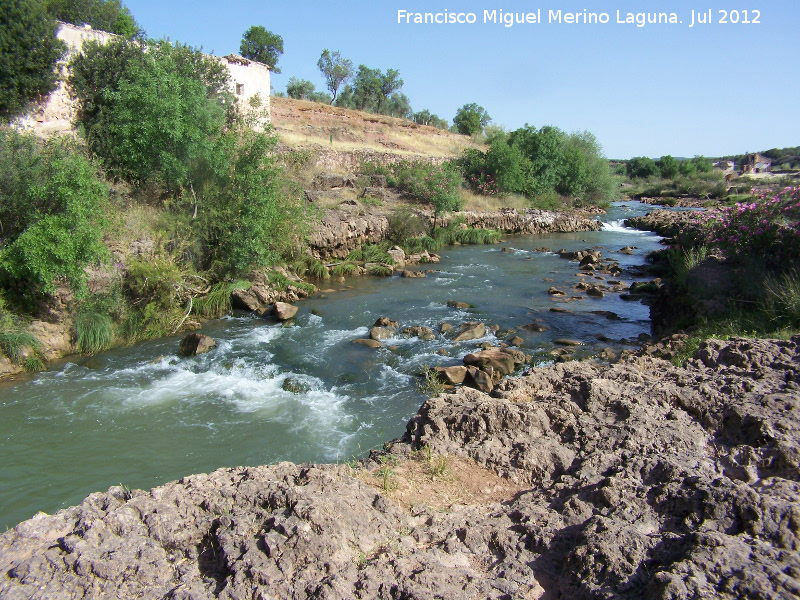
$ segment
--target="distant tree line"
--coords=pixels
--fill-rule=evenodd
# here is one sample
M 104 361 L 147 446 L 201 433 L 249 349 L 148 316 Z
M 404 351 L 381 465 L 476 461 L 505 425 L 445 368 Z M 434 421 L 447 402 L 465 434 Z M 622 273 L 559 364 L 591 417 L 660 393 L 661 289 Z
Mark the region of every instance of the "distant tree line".
M 670 155 L 666 155 L 657 160 L 646 157 L 634 157 L 626 162 L 625 173 L 630 179 L 646 179 L 652 177 L 661 177 L 665 179 L 673 179 L 679 175 L 688 176 L 698 173 L 709 173 L 713 167 L 711 159 L 701 156 L 696 156 L 691 159 L 678 160 Z

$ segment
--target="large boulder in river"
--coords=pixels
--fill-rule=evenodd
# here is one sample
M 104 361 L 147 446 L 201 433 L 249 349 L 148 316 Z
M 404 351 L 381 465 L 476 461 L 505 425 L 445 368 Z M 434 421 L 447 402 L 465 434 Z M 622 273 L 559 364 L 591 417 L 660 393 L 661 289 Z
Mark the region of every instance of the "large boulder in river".
M 526 355 L 520 351 L 507 348 L 493 348 L 484 349 L 483 351 L 466 355 L 463 360 L 466 365 L 470 366 L 474 366 L 485 370 L 489 367 L 501 375 L 507 375 L 512 374 L 518 364 L 523 364 L 526 360 Z
M 462 384 L 467 376 L 468 369 L 464 366 L 452 366 L 450 367 L 435 367 L 434 370 L 439 378 L 441 380 L 445 383 L 453 385 Z
M 403 249 L 398 246 L 394 246 L 387 251 L 394 261 L 396 267 L 401 268 L 405 266 L 406 262 L 406 255 Z
M 465 323 L 460 326 L 453 339 L 454 342 L 458 342 L 481 338 L 486 335 L 486 329 L 483 323 L 477 322 L 479 323 Z
M 276 318 L 281 321 L 285 321 L 291 319 L 297 314 L 298 310 L 296 306 L 286 303 L 282 302 L 275 302 L 274 307 L 274 313 Z
M 208 352 L 216 346 L 216 341 L 209 336 L 197 333 L 190 333 L 181 340 L 179 348 L 179 355 L 186 357 L 190 357 Z
M 395 333 L 394 329 L 387 327 L 383 327 L 375 326 L 370 329 L 370 339 L 375 340 L 386 340 L 394 337 Z

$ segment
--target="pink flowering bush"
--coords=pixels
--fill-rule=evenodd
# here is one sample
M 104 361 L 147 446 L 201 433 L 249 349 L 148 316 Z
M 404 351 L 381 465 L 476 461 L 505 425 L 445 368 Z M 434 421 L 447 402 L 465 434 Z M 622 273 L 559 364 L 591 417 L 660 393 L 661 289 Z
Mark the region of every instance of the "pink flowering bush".
M 757 194 L 751 202 L 738 203 L 732 207 L 708 211 L 701 218 L 706 235 L 704 243 L 721 249 L 730 258 L 746 255 L 763 257 L 769 264 L 788 266 L 800 263 L 800 187 L 788 187 L 778 191 L 773 191 Z
M 468 176 L 467 181 L 469 186 L 477 193 L 482 195 L 491 196 L 499 195 L 500 191 L 495 178 L 485 172 L 485 170 L 481 167 L 479 174 Z

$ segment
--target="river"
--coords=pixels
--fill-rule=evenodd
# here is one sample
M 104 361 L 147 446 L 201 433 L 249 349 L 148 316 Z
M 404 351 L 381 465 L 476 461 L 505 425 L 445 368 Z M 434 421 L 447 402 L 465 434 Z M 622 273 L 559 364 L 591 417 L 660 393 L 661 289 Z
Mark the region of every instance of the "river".
M 579 250 L 596 247 L 624 267 L 618 279 L 629 283 L 637 278 L 630 270 L 643 263 L 646 253 L 660 247 L 657 235 L 623 228 L 620 220 L 652 209 L 636 202 L 616 203 L 604 218 L 604 231 L 536 236 L 505 236 L 503 245 L 447 247 L 426 278 L 350 278 L 341 284 L 322 284 L 331 289 L 299 304 L 300 309 L 292 327 L 240 314 L 204 324 L 202 331 L 218 340 L 213 352 L 190 360 L 176 357 L 180 335 L 109 351 L 94 357 L 73 357 L 23 381 L 0 383 L 0 527 L 11 527 L 39 511 L 52 512 L 80 502 L 87 494 L 116 485 L 146 489 L 186 475 L 231 466 L 280 462 L 343 462 L 402 434 L 408 421 L 426 397 L 415 386 L 422 366 L 455 365 L 481 341 L 497 342 L 494 336 L 455 344 L 439 333 L 440 324 L 480 321 L 514 331 L 525 340 L 523 348 L 541 363 L 549 360 L 554 340 L 567 337 L 585 342 L 578 354 L 589 355 L 610 344 L 598 340 L 599 335 L 615 340 L 632 340 L 650 331 L 649 309 L 638 302 L 625 302 L 615 294 L 557 305 L 547 291 L 551 285 L 569 291 L 576 282 L 577 264 L 536 248 Z M 353 343 L 383 315 L 399 322 L 401 327 L 423 324 L 438 333 L 434 342 L 401 338 L 385 343 L 394 347 L 372 350 Z M 537 319 L 550 329 L 540 333 L 517 329 Z M 445 304 L 451 298 L 474 306 L 460 311 Z M 611 311 L 621 318 L 613 320 L 591 311 Z M 633 255 L 617 253 L 624 245 L 637 247 Z M 554 305 L 570 309 L 571 313 L 549 312 Z

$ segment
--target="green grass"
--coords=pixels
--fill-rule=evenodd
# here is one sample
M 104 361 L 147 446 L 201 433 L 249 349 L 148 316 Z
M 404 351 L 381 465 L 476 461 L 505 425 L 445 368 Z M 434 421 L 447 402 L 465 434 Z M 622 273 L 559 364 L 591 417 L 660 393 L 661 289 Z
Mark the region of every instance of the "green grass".
M 766 293 L 763 304 L 764 309 L 773 324 L 777 326 L 787 326 L 791 328 L 800 328 L 800 270 L 795 268 L 779 277 L 768 277 L 765 281 L 764 286 Z
M 393 269 L 389 267 L 382 264 L 375 263 L 371 264 L 367 267 L 367 274 L 372 276 L 385 277 L 391 276 L 393 273 Z
M 204 318 L 219 318 L 231 311 L 231 295 L 235 289 L 246 289 L 250 287 L 250 283 L 247 281 L 240 280 L 232 282 L 221 282 L 214 285 L 209 293 L 204 296 L 193 299 L 192 310 L 193 313 Z
M 324 264 L 319 260 L 309 256 L 306 260 L 307 270 L 306 275 L 312 279 L 323 280 L 330 278 L 330 273 Z
M 17 329 L 0 333 L 0 349 L 11 362 L 18 364 L 25 359 L 26 350 L 32 350 L 35 352 L 41 348 L 41 344 L 37 338 L 27 331 Z
M 43 361 L 37 356 L 32 356 L 25 359 L 23 363 L 24 369 L 29 372 L 39 372 L 45 370 L 45 366 Z
M 110 316 L 94 311 L 80 312 L 76 319 L 76 340 L 79 351 L 84 354 L 95 354 L 103 351 L 109 348 L 114 336 L 114 329 L 112 320 Z
M 331 271 L 331 275 L 335 277 L 339 277 L 351 275 L 356 272 L 357 272 L 359 267 L 355 262 L 345 261 L 332 267 Z

